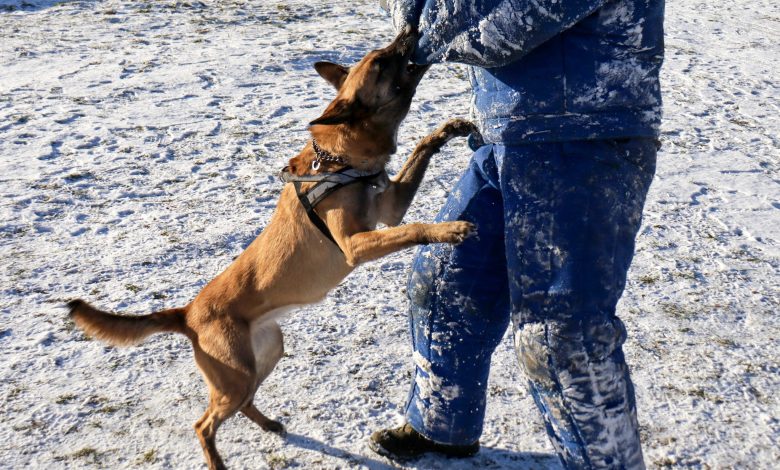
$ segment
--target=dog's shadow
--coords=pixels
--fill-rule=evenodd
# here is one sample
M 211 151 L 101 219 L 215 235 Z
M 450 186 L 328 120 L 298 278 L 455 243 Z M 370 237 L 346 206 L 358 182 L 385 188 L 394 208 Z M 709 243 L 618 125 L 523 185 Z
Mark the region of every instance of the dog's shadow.
M 495 469 L 509 468 L 525 470 L 558 469 L 562 468 L 556 455 L 533 452 L 517 452 L 506 449 L 483 447 L 476 456 L 464 459 L 451 459 L 441 455 L 435 454 L 401 464 L 391 464 L 380 457 L 374 458 L 350 452 L 328 444 L 310 437 L 295 433 L 287 433 L 285 440 L 287 444 L 301 448 L 322 453 L 345 461 L 349 467 L 362 467 L 371 470 L 394 470 L 399 468 L 418 469 L 435 469 L 464 470 L 488 468 Z

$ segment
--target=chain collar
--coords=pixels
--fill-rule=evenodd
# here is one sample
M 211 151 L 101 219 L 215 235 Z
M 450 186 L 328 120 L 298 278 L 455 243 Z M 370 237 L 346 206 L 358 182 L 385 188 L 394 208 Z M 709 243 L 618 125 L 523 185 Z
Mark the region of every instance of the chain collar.
M 316 139 L 312 138 L 312 146 L 316 156 L 311 166 L 312 170 L 316 171 L 320 168 L 322 161 L 347 165 L 347 162 L 344 157 L 338 155 L 334 155 L 327 151 L 323 149 L 317 144 Z

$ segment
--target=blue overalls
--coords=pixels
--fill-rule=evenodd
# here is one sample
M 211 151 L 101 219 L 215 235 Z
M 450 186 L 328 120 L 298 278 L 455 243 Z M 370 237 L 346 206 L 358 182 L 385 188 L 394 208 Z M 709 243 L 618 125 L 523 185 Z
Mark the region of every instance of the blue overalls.
M 390 0 L 389 8 L 396 26 L 416 25 L 421 35 L 414 60 L 419 63 L 454 61 L 470 64 L 476 120 L 487 143 L 476 149 L 469 165 L 436 219 L 475 222 L 479 234 L 456 246 L 436 243 L 418 251 L 409 283 L 410 322 L 414 351 L 415 375 L 406 409 L 406 420 L 422 435 L 442 444 L 470 444 L 481 437 L 491 356 L 512 318 L 516 351 L 554 447 L 567 468 L 644 468 L 638 430 L 634 392 L 621 347 L 627 332 L 614 311 L 624 288 L 645 198 L 654 173 L 661 104 L 658 77 L 663 55 L 663 0 Z

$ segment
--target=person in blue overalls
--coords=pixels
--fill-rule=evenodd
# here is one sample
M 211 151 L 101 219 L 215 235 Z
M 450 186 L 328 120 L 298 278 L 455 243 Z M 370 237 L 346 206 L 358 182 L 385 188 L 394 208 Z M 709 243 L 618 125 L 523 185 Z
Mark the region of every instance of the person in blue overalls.
M 516 352 L 555 449 L 566 468 L 643 468 L 634 391 L 622 350 L 627 331 L 614 312 L 626 282 L 646 194 L 654 174 L 661 113 L 659 71 L 663 59 L 663 0 L 389 0 L 387 6 L 398 29 L 410 24 L 421 33 L 413 61 L 422 64 L 451 61 L 469 64 L 475 117 L 484 138 L 438 216 L 438 220 L 467 220 L 476 224 L 478 235 L 459 245 L 433 244 L 421 248 L 415 259 L 408 289 L 415 375 L 405 412 L 407 423 L 399 428 L 377 431 L 370 439 L 372 449 L 391 458 L 406 460 L 431 451 L 466 457 L 478 451 L 484 416 L 490 358 L 512 318 Z

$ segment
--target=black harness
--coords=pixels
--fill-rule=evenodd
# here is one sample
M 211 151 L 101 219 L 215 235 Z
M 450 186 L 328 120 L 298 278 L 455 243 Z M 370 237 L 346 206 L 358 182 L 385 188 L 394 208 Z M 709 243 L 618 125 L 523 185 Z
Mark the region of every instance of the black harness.
M 348 166 L 336 172 L 327 172 L 310 175 L 297 176 L 290 173 L 288 167 L 284 167 L 279 176 L 284 183 L 293 182 L 298 198 L 305 209 L 310 220 L 317 228 L 343 252 L 325 223 L 317 214 L 314 209 L 318 203 L 337 190 L 343 187 L 356 183 L 371 181 L 381 175 L 382 171 L 374 173 L 362 172 Z M 314 182 L 317 183 L 306 191 L 301 191 L 301 183 Z

